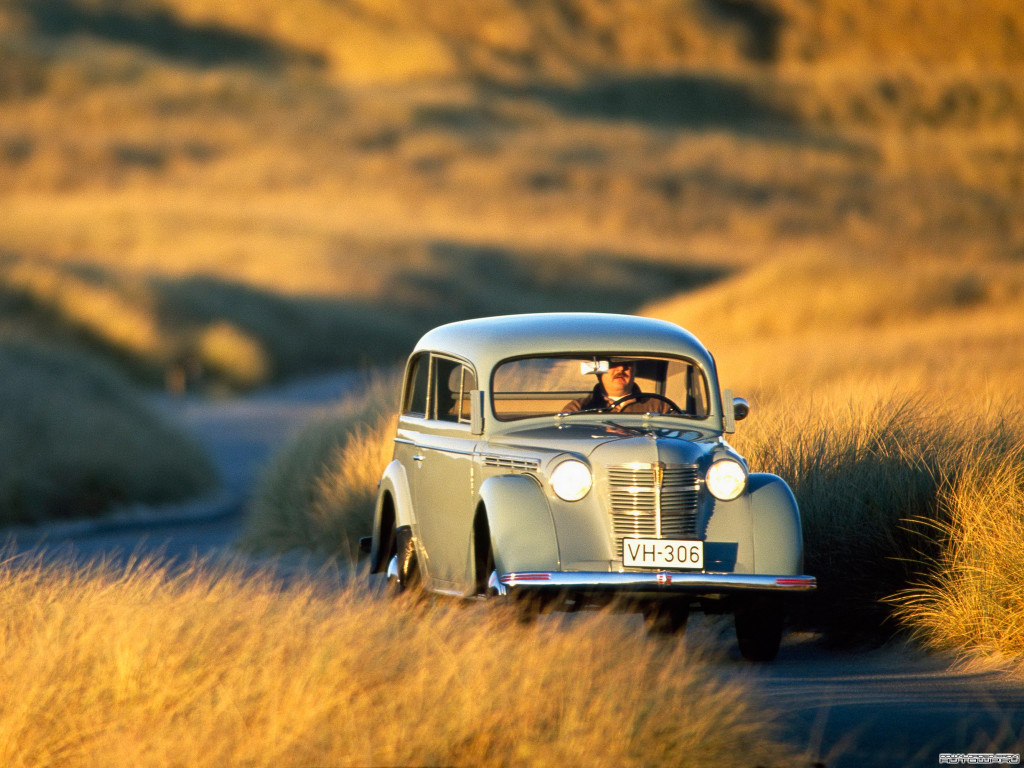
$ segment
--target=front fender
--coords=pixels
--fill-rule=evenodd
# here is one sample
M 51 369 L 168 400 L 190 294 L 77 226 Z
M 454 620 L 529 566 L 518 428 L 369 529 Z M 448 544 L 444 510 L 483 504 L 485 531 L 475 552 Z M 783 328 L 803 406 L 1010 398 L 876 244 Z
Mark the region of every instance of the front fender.
M 386 467 L 379 484 L 374 516 L 373 535 L 370 557 L 370 573 L 381 572 L 396 529 L 402 526 L 411 526 L 413 520 L 411 494 L 407 474 L 404 466 L 395 459 Z
M 786 482 L 777 476 L 765 473 L 750 474 L 749 483 L 749 500 L 753 532 L 754 560 L 756 573 L 786 575 L 803 573 L 803 542 L 801 521 L 795 497 Z
M 504 475 L 489 478 L 481 485 L 479 499 L 486 512 L 496 567 L 500 574 L 520 571 L 547 571 L 560 569 L 557 539 L 549 505 L 538 482 L 530 475 Z

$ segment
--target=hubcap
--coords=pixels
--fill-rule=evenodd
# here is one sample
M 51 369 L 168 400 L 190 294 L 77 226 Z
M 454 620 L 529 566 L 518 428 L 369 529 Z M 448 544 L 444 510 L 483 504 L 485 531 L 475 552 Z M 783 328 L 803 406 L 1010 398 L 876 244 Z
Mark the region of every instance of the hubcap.
M 397 556 L 394 556 L 389 560 L 386 572 L 386 578 L 388 587 L 395 591 L 400 591 L 403 585 L 401 580 Z

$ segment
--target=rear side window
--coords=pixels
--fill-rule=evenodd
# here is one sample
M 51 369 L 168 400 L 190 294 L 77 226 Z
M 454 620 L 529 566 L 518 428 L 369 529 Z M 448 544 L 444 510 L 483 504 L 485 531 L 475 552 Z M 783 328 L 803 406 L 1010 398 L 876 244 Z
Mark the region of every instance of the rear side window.
M 465 423 L 470 422 L 470 392 L 476 388 L 476 377 L 470 368 L 457 360 L 427 353 L 423 353 L 414 359 L 410 368 L 403 405 L 403 414 L 437 420 Z
M 425 417 L 427 413 L 427 401 L 430 355 L 424 353 L 415 358 L 410 368 L 410 372 L 406 384 L 406 391 L 403 403 L 403 414 Z

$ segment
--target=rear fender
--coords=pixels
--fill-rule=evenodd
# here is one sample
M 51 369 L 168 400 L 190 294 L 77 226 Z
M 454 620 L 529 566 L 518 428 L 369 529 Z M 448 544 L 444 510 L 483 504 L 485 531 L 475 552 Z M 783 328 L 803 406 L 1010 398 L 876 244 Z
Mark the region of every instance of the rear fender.
M 486 511 L 496 569 L 500 573 L 559 570 L 560 564 L 557 539 L 549 505 L 541 487 L 534 477 L 527 475 L 504 475 L 489 478 L 481 485 L 479 498 Z

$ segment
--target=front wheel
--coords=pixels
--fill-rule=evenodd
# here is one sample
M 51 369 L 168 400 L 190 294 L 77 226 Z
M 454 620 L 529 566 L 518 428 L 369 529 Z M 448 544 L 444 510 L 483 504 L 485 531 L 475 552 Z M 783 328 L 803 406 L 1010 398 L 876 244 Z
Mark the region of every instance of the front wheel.
M 689 602 L 677 599 L 671 599 L 651 603 L 643 609 L 646 631 L 652 635 L 671 635 L 682 634 L 685 630 L 689 613 Z
M 411 535 L 401 535 L 401 530 L 396 543 L 396 552 L 389 561 L 386 574 L 388 594 L 395 596 L 404 593 L 418 590 L 421 583 L 415 548 Z
M 777 655 L 781 641 L 784 613 L 781 599 L 777 595 L 765 594 L 738 597 L 734 612 L 735 628 L 741 657 L 749 661 L 761 662 L 773 660 Z

